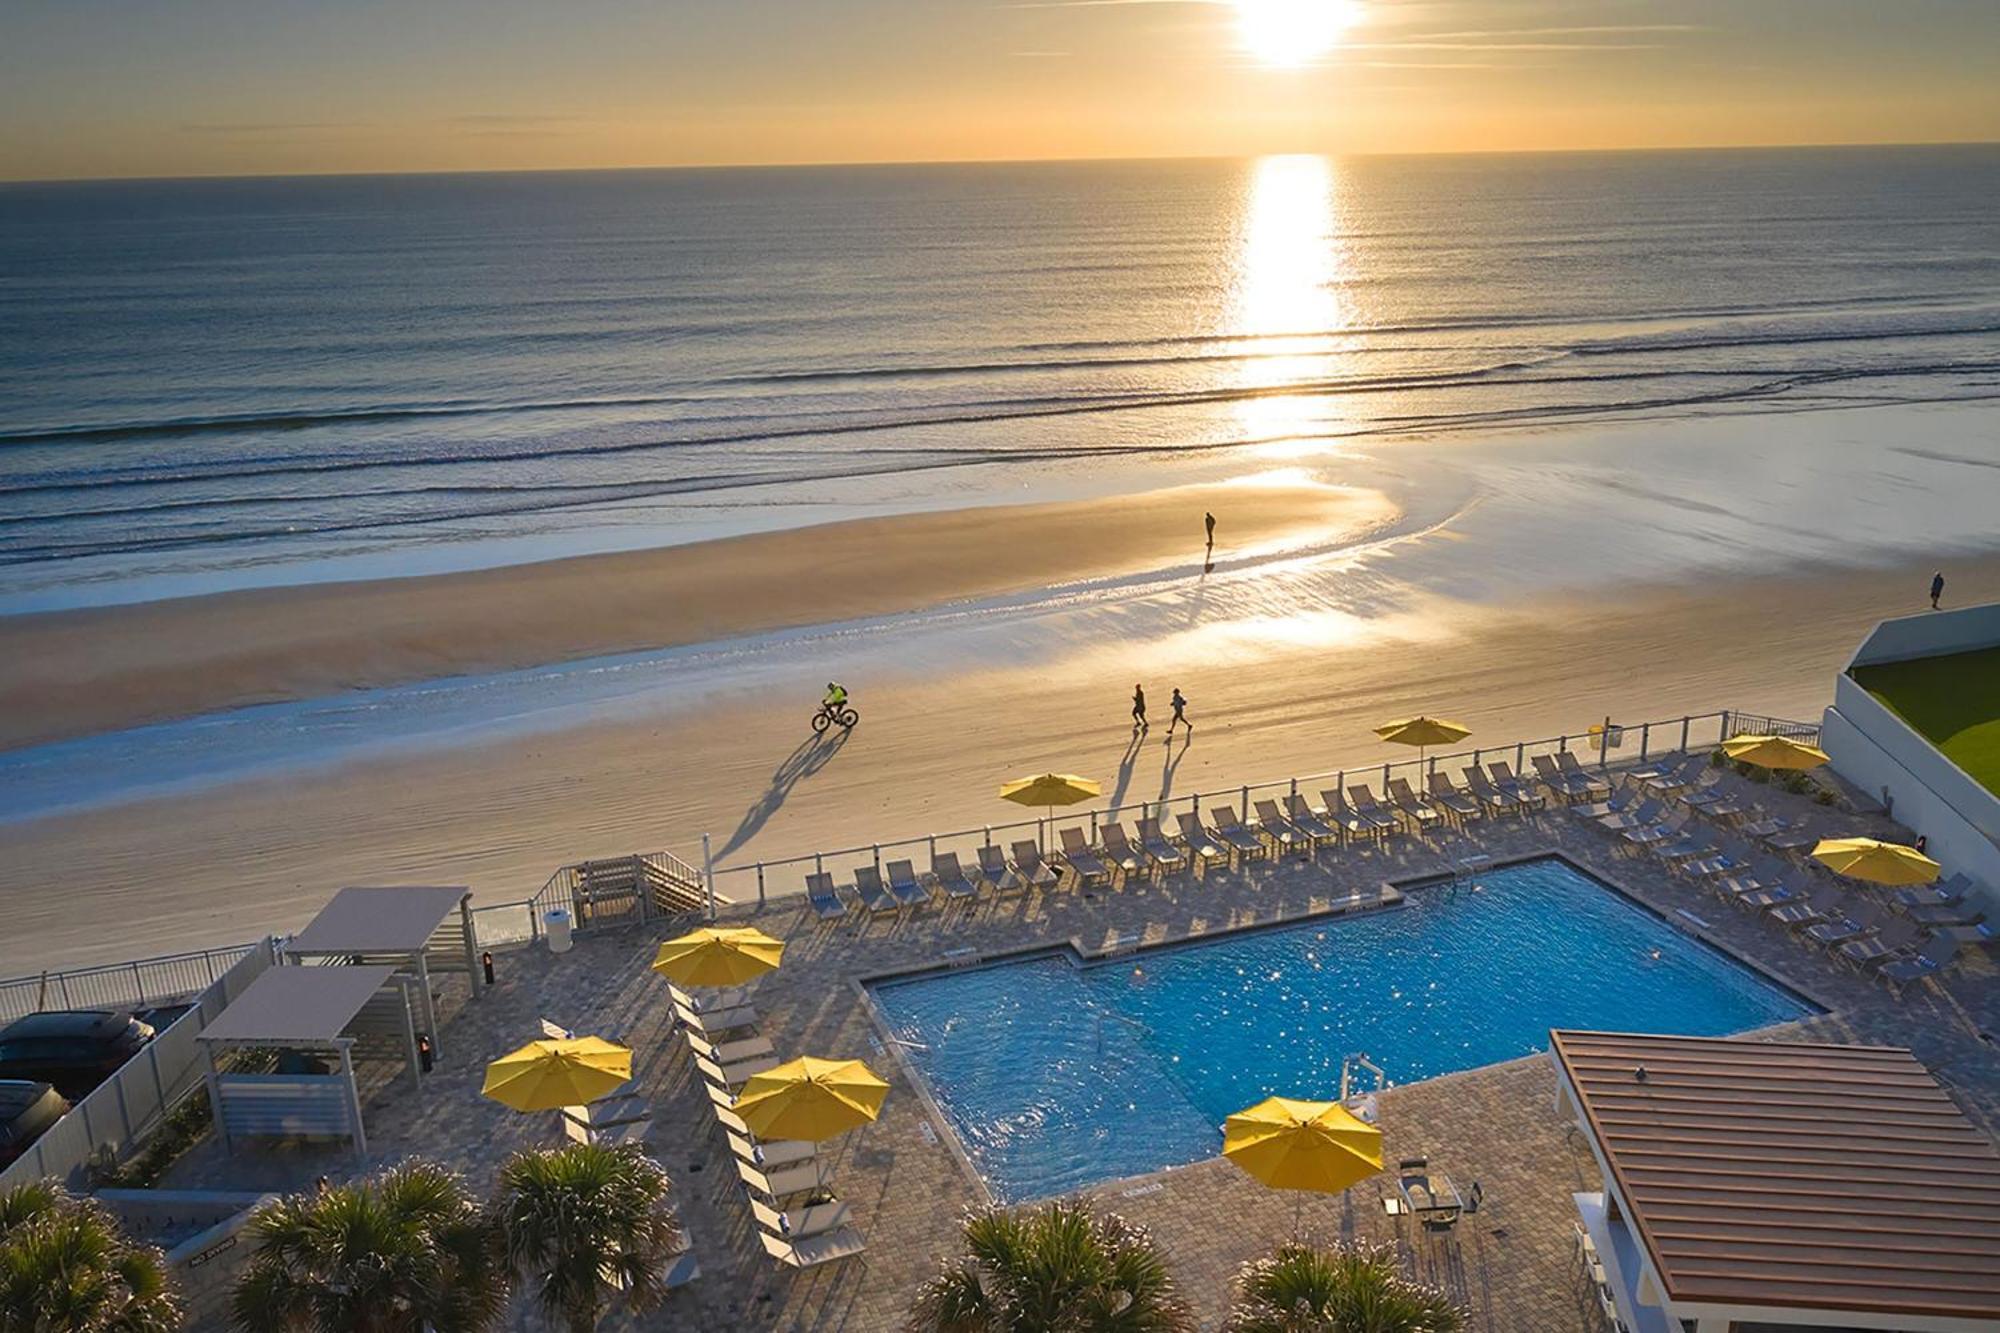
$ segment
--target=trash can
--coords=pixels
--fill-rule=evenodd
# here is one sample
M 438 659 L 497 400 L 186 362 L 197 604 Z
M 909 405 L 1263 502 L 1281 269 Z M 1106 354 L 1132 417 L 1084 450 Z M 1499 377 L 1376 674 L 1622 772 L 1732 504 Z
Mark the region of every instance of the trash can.
M 550 952 L 559 954 L 568 951 L 572 946 L 572 919 L 568 909 L 557 908 L 544 913 L 543 928 Z

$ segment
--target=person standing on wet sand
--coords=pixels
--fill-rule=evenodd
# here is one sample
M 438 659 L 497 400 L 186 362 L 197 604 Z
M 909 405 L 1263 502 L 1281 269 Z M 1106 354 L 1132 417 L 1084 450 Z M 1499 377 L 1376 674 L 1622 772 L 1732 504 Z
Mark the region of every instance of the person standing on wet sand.
M 1172 736 L 1176 726 L 1186 725 L 1191 736 L 1193 728 L 1191 722 L 1186 719 L 1184 712 L 1187 702 L 1176 686 L 1171 695 L 1172 716 L 1169 729 L 1169 740 Z
M 1212 549 L 1214 542 L 1214 532 L 1216 524 L 1216 519 L 1212 512 L 1205 512 L 1204 517 L 1207 547 Z
M 1930 585 L 1930 602 L 1932 609 L 1940 609 L 1940 601 L 1945 582 L 1943 572 L 1939 571 L 1935 573 Z
M 1147 730 L 1149 726 L 1146 716 L 1146 702 L 1142 686 L 1135 683 L 1132 708 L 1132 714 L 1135 731 L 1143 732 Z

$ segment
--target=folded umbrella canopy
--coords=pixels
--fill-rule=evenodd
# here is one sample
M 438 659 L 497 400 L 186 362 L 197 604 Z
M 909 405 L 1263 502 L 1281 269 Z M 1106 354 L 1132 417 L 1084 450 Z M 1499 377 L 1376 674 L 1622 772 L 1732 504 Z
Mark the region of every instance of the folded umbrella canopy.
M 1840 874 L 1874 884 L 1888 886 L 1913 886 L 1933 883 L 1940 872 L 1939 864 L 1911 847 L 1864 837 L 1822 840 L 1815 845 L 1812 855 L 1815 860 Z
M 1819 767 L 1829 762 L 1829 756 L 1819 748 L 1784 737 L 1765 735 L 1741 735 L 1725 741 L 1721 747 L 1728 758 L 1768 769 L 1807 770 Z
M 890 1086 L 860 1061 L 803 1057 L 750 1077 L 736 1097 L 735 1111 L 759 1139 L 823 1141 L 875 1120 Z
M 533 1041 L 487 1066 L 482 1094 L 518 1111 L 531 1112 L 585 1104 L 611 1092 L 631 1079 L 631 1050 L 596 1036 Z
M 751 927 L 724 928 L 706 927 L 661 944 L 651 969 L 682 985 L 709 986 L 738 986 L 779 966 L 784 947 L 783 943 Z
M 1337 1194 L 1383 1170 L 1381 1130 L 1357 1117 L 1339 1102 L 1315 1102 L 1273 1097 L 1227 1118 L 1223 1155 L 1268 1187 Z

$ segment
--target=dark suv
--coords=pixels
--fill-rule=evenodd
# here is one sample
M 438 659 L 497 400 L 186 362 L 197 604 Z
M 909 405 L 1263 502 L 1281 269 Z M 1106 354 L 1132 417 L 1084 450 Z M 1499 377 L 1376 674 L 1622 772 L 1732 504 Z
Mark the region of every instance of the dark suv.
M 39 1012 L 17 1020 L 0 1031 L 0 1080 L 29 1080 L 50 1083 L 64 1097 L 74 1101 L 87 1094 L 154 1038 L 154 1028 L 121 1012 L 98 1010 Z
M 0 1168 L 4 1168 L 25 1153 L 38 1137 L 57 1122 L 68 1109 L 68 1103 L 46 1082 L 15 1080 L 0 1080 Z

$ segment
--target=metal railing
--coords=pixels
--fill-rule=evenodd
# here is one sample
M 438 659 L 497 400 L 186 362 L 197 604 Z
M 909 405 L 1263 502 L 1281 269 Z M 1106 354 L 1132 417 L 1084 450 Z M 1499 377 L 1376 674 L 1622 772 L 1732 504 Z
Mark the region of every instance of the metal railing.
M 1089 841 L 1095 845 L 1101 824 L 1126 818 L 1159 819 L 1166 833 L 1178 835 L 1171 816 L 1226 804 L 1245 820 L 1253 819 L 1255 801 L 1317 795 L 1322 788 L 1345 790 L 1350 783 L 1366 784 L 1385 802 L 1390 780 L 1405 779 L 1420 794 L 1427 792 L 1430 773 L 1443 772 L 1455 778 L 1462 767 L 1503 761 L 1531 780 L 1533 757 L 1573 751 L 1589 764 L 1606 767 L 1714 745 L 1741 734 L 1779 734 L 1800 739 L 1816 739 L 1818 724 L 1721 710 L 1630 724 L 1611 723 L 1608 746 L 1602 723 L 1579 732 L 1387 761 L 1113 806 L 1064 811 L 1060 814 L 828 850 L 711 870 L 720 896 L 765 904 L 774 889 L 787 898 L 803 890 L 805 875 L 823 873 L 832 861 L 837 869 L 908 858 L 921 875 L 940 852 L 956 852 L 967 866 L 975 865 L 978 848 L 1033 839 L 1046 854 L 1055 823 L 1087 827 Z
M 133 1008 L 182 1001 L 203 991 L 258 945 L 243 944 L 0 980 L 0 1023 L 47 1009 Z

